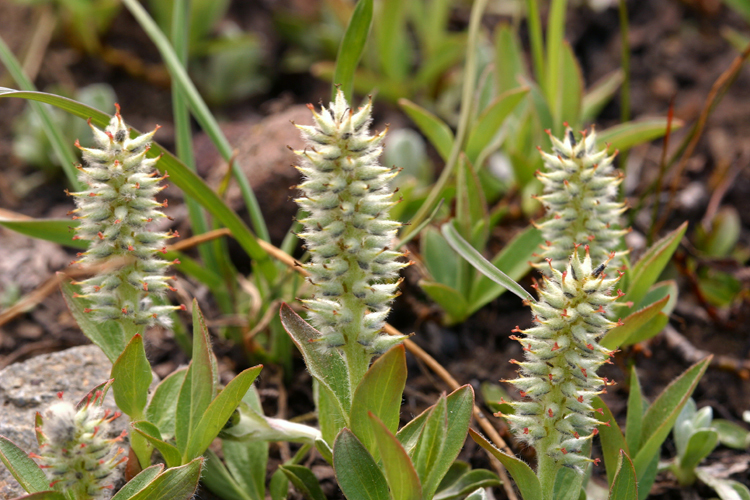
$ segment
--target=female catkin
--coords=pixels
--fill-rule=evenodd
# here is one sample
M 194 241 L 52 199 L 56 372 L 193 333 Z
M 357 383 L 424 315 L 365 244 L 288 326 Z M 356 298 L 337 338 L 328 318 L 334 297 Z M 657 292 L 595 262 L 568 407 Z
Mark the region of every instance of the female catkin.
M 559 271 L 552 266 L 552 259 L 547 259 L 549 274 L 543 277 L 544 284 L 538 288 L 539 300 L 531 303 L 534 325 L 526 330 L 514 329 L 524 337 L 510 336 L 522 345 L 525 356 L 525 361 L 510 361 L 519 366 L 519 378 L 505 381 L 517 387 L 524 400 L 509 404 L 515 409 L 514 415 L 505 415 L 518 438 L 537 448 L 541 465 L 546 461 L 554 465 L 578 468 L 591 460 L 581 452 L 583 445 L 596 434 L 595 426 L 601 423 L 593 416 L 592 400 L 609 382 L 596 374 L 597 368 L 608 361 L 613 352 L 601 346 L 598 341 L 605 333 L 618 324 L 608 319 L 611 304 L 622 294 L 612 294 L 612 290 L 619 277 L 609 278 L 604 271 L 614 254 L 599 266 L 593 267 L 589 247 L 585 246 L 585 258 L 579 259 L 579 246 L 575 245 L 565 271 Z
M 552 267 L 560 271 L 564 270 L 575 244 L 585 243 L 589 245 L 591 257 L 594 262 L 604 262 L 614 250 L 615 256 L 610 263 L 610 267 L 621 267 L 623 252 L 618 252 L 622 236 L 628 232 L 619 227 L 619 217 L 626 209 L 624 203 L 617 201 L 618 186 L 622 181 L 622 174 L 614 169 L 613 161 L 617 153 L 609 155 L 606 148 L 597 149 L 595 129 L 588 134 L 584 131 L 581 140 L 577 141 L 572 130 L 567 127 L 563 141 L 549 133 L 552 144 L 552 154 L 541 151 L 546 171 L 537 173 L 537 177 L 544 186 L 544 194 L 536 198 L 547 208 L 547 219 L 537 225 L 546 241 L 543 247 L 543 256 L 552 260 Z M 548 265 L 541 263 L 535 266 L 547 274 Z
M 317 113 L 311 104 L 314 126 L 297 125 L 307 143 L 306 149 L 295 152 L 301 160 L 298 169 L 305 179 L 298 187 L 302 195 L 295 200 L 308 215 L 301 221 L 305 229 L 300 235 L 313 258 L 305 267 L 310 273 L 309 280 L 315 288 L 314 296 L 303 302 L 308 309 L 311 322 L 321 333 L 319 344 L 322 349 L 341 349 L 347 357 L 354 357 L 356 352 L 367 362 L 374 356 L 401 342 L 403 338 L 383 334 L 382 329 L 392 301 L 398 294 L 398 271 L 409 264 L 398 259 L 402 254 L 388 248 L 401 224 L 388 218 L 388 210 L 395 202 L 387 182 L 398 173 L 397 169 L 382 166 L 378 163 L 385 131 L 371 136 L 368 129 L 371 119 L 372 100 L 356 112 L 346 102 L 340 89 L 333 104 Z
M 88 186 L 86 190 L 70 194 L 75 198 L 77 209 L 70 212 L 79 223 L 74 239 L 90 240 L 90 246 L 75 263 L 88 265 L 109 264 L 110 268 L 91 278 L 78 282 L 84 292 L 78 296 L 88 299 L 92 305 L 85 310 L 100 321 L 111 320 L 130 321 L 137 325 L 170 325 L 169 312 L 180 307 L 154 305 L 150 294 L 162 295 L 166 290 L 173 290 L 164 271 L 174 262 L 165 261 L 159 254 L 164 253 L 167 239 L 176 236 L 174 232 L 152 232 L 148 224 L 159 218 L 166 217 L 160 209 L 167 205 L 167 201 L 159 202 L 154 197 L 166 187 L 159 185 L 168 175 L 158 176 L 154 167 L 159 158 L 146 158 L 150 142 L 157 129 L 132 139 L 122 119 L 118 105 L 117 112 L 103 132 L 89 122 L 97 148 L 85 148 L 76 143 L 83 154 L 82 164 L 78 166 L 80 180 Z
M 41 426 L 36 429 L 40 445 L 40 453 L 29 455 L 39 461 L 50 482 L 50 486 L 58 491 L 68 492 L 76 500 L 97 500 L 111 497 L 114 484 L 120 477 L 118 466 L 128 459 L 119 444 L 127 433 L 123 431 L 118 437 L 110 438 L 110 426 L 112 421 L 120 416 L 119 411 L 113 414 L 100 406 L 102 393 L 98 392 L 93 400 L 89 398 L 78 410 L 70 403 L 62 400 L 49 407 L 41 418 Z

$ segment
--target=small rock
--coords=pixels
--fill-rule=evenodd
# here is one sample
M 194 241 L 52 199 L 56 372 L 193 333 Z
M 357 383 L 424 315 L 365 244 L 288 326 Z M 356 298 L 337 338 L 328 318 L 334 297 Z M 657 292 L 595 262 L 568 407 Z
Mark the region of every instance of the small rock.
M 57 392 L 63 392 L 66 400 L 76 403 L 86 395 L 92 388 L 109 379 L 112 364 L 96 345 L 85 345 L 55 353 L 38 356 L 24 362 L 11 365 L 0 372 L 0 434 L 13 442 L 26 452 L 38 452 L 38 446 L 34 432 L 34 420 L 36 412 L 41 412 L 49 405 L 57 400 Z M 0 498 L 10 499 L 26 494 L 5 467 L 0 467 Z M 116 435 L 126 429 L 128 422 L 126 415 L 113 421 L 112 432 Z M 105 400 L 105 408 L 116 409 L 111 389 Z

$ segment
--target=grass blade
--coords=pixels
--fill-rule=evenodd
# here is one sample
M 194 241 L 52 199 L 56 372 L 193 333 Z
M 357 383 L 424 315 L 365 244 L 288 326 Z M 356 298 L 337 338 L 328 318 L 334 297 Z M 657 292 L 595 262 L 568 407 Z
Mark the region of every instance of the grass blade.
M 346 98 L 347 102 L 353 102 L 353 91 L 355 71 L 364 50 L 370 29 L 373 13 L 373 0 L 360 0 L 355 8 L 339 47 L 333 77 L 332 100 L 335 100 L 336 92 L 336 86 L 339 85 Z
M 215 145 L 224 160 L 232 163 L 233 173 L 244 198 L 254 228 L 259 238 L 269 242 L 269 234 L 259 206 L 248 180 L 237 163 L 232 160 L 233 150 L 214 117 L 200 95 L 180 62 L 169 41 L 143 7 L 135 0 L 122 0 L 125 5 L 154 43 L 159 51 L 172 77 L 176 82 L 189 104 L 196 119 Z
M 481 25 L 481 20 L 488 0 L 477 0 L 473 3 L 470 17 L 466 64 L 464 70 L 464 75 L 459 122 L 455 140 L 452 146 L 450 155 L 440 176 L 432 188 L 427 198 L 415 215 L 409 227 L 402 236 L 404 238 L 413 232 L 431 211 L 452 174 L 455 167 L 465 138 L 468 131 L 469 123 L 472 112 L 472 105 L 476 85 L 477 47 Z
M 523 287 L 497 268 L 461 237 L 451 223 L 447 223 L 442 226 L 442 234 L 454 250 L 486 276 L 496 282 L 503 286 L 523 300 L 535 301 L 534 299 Z
M 175 145 L 178 158 L 189 168 L 195 172 L 195 161 L 192 146 L 192 139 L 189 110 L 186 100 L 176 81 L 172 80 L 172 100 L 175 134 Z M 171 36 L 175 52 L 183 66 L 187 68 L 189 17 L 190 6 L 188 0 L 175 0 L 173 7 L 172 32 Z M 196 200 L 191 197 L 185 197 L 185 203 L 188 209 L 192 233 L 196 235 L 206 233 L 209 227 L 203 212 Z M 219 268 L 213 249 L 213 244 L 203 244 L 198 247 L 201 257 L 207 267 L 216 273 L 219 273 Z
M 76 168 L 78 160 L 73 151 L 71 145 L 67 144 L 55 125 L 48 109 L 42 104 L 31 101 L 30 105 L 40 118 L 45 134 L 48 138 L 54 150 L 71 185 L 77 190 L 83 189 L 83 184 L 78 181 L 78 172 Z M 24 73 L 21 65 L 5 42 L 0 37 L 0 59 L 8 71 L 21 89 L 29 91 L 36 91 L 37 89 Z

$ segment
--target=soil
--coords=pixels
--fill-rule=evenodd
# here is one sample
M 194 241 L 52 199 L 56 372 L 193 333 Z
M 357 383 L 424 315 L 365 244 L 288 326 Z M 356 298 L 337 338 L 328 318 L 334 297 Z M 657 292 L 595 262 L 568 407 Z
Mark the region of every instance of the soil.
M 748 26 L 738 15 L 715 0 L 630 0 L 631 117 L 666 116 L 673 98 L 675 116 L 687 125 L 673 135 L 669 150 L 673 152 L 699 116 L 714 83 L 738 55 L 720 34 L 727 25 L 748 34 Z M 688 219 L 691 228 L 675 259 L 678 264 L 695 259 L 694 228 L 718 205 L 736 208 L 741 218 L 740 249 L 750 248 L 750 81 L 750 71 L 744 67 L 708 120 L 703 136 L 677 184 L 676 202 L 661 235 Z M 417 285 L 419 270 L 410 268 L 390 321 L 403 332 L 415 332 L 413 340 L 442 363 L 459 382 L 473 384 L 481 404 L 480 383 L 515 376 L 508 359 L 521 356 L 520 345 L 507 339 L 512 327 L 530 325 L 530 315 L 511 294 L 501 296 L 460 326 L 442 327 L 438 308 L 430 304 Z M 173 150 L 170 95 L 157 52 L 127 12 L 122 11 L 103 39 L 106 46 L 127 50 L 128 59 L 144 63 L 147 71 L 135 72 L 72 47 L 68 37 L 57 35 L 46 50 L 36 82 L 40 89 L 57 82 L 78 87 L 101 81 L 112 85 L 131 124 L 142 131 L 162 124 L 158 142 Z M 329 86 L 306 73 L 287 73 L 275 62 L 290 46 L 274 29 L 273 15 L 278 9 L 311 8 L 316 2 L 260 0 L 256 2 L 233 2 L 229 18 L 243 28 L 259 33 L 264 41 L 265 67 L 271 82 L 267 92 L 216 111 L 235 131 L 252 130 L 252 125 L 295 104 L 315 102 L 328 94 Z M 743 263 L 727 259 L 719 263 L 702 261 L 702 266 L 721 266 L 739 278 L 746 291 L 728 307 L 711 307 L 694 286 L 695 271 L 686 265 L 674 266 L 672 273 L 679 283 L 680 302 L 669 323 L 695 349 L 740 361 L 747 360 L 750 348 L 748 272 Z M 25 107 L 20 100 L 3 100 L 0 124 L 0 207 L 34 217 L 62 217 L 72 206 L 62 192 L 62 177 L 37 182 L 38 173 L 12 154 L 12 123 Z M 0 326 L 0 367 L 46 352 L 86 343 L 57 293 L 52 293 L 33 309 Z M 603 375 L 618 382 L 604 397 L 619 422 L 623 423 L 628 394 L 627 367 L 636 364 L 645 395 L 652 400 L 672 379 L 691 365 L 691 359 L 660 335 L 653 340 L 618 353 Z M 19 297 L 34 291 L 72 258 L 71 252 L 0 229 L 0 298 Z M 584 7 L 571 7 L 565 33 L 580 60 L 585 80 L 589 85 L 620 66 L 620 36 L 617 6 L 596 12 Z M 750 409 L 750 371 L 744 366 L 711 366 L 693 394 L 699 406 L 712 405 L 715 416 L 741 423 L 742 412 Z M 309 376 L 299 358 L 285 383 L 279 368 L 268 365 L 259 384 L 268 414 L 302 415 L 313 410 Z M 447 386 L 415 359 L 409 356 L 409 377 L 402 413 L 404 422 L 423 411 Z M 627 195 L 633 207 L 656 177 L 662 152 L 661 141 L 633 149 L 628 164 Z M 8 1 L 0 3 L 0 34 L 16 54 L 24 53 L 39 13 Z M 149 333 L 149 355 L 157 373 L 163 377 L 188 360 L 170 333 L 156 329 Z M 681 489 L 666 475 L 659 475 L 650 498 L 658 500 L 710 498 L 714 493 L 702 488 Z M 216 338 L 216 350 L 225 379 L 248 363 L 229 342 Z M 636 258 L 651 224 L 648 204 L 633 221 L 633 232 L 628 241 Z M 493 235 L 492 247 L 497 250 L 528 222 L 522 215 L 508 217 Z M 748 463 L 748 454 L 720 447 L 708 457 L 708 464 Z M 330 468 L 319 458 L 310 465 L 323 481 L 328 498 L 339 498 Z M 485 455 L 470 439 L 460 457 L 476 466 L 491 467 Z M 617 98 L 604 109 L 597 122 L 602 129 L 620 122 L 620 110 Z M 210 178 L 220 166 L 213 152 L 199 153 L 199 170 Z M 395 109 L 383 104 L 376 121 L 403 124 L 410 123 Z M 178 226 L 184 226 L 185 212 L 178 201 L 181 195 L 173 188 L 169 206 Z M 465 30 L 468 12 L 465 1 L 453 13 L 452 27 Z M 221 313 L 206 299 L 203 311 L 209 319 L 218 319 Z M 732 478 L 750 485 L 750 474 L 747 467 Z M 663 449 L 663 459 L 674 457 L 674 445 L 668 440 Z M 502 17 L 488 14 L 483 22 L 490 30 Z M 287 447 L 273 447 L 274 458 L 289 456 Z M 285 230 L 289 223 L 286 213 L 272 224 Z M 12 86 L 9 76 L 0 69 L 0 85 Z M 28 193 L 18 196 L 18 186 L 35 183 Z M 499 419 L 492 419 L 505 438 L 511 440 Z M 594 470 L 594 481 L 603 481 L 603 466 Z M 506 498 L 502 489 L 495 490 L 495 498 Z M 530 450 L 518 450 L 531 459 Z

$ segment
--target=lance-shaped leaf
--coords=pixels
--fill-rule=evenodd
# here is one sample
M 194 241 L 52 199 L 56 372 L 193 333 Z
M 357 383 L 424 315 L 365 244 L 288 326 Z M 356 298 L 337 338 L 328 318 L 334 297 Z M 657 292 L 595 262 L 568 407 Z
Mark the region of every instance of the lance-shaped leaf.
M 614 479 L 611 486 L 608 500 L 632 500 L 638 498 L 638 483 L 634 467 L 632 462 L 624 450 L 620 450 L 617 469 L 614 475 Z
M 173 372 L 159 383 L 154 391 L 145 413 L 147 420 L 157 426 L 162 435 L 170 438 L 174 436 L 175 421 L 175 414 L 180 390 L 184 382 L 188 369 L 182 368 Z
M 370 412 L 379 418 L 390 432 L 395 433 L 398 426 L 401 402 L 407 375 L 405 349 L 403 345 L 399 345 L 392 348 L 374 362 L 367 372 L 354 393 L 350 417 L 352 431 L 373 456 L 376 460 L 379 456 L 375 442 L 375 438 L 371 422 L 368 416 Z
M 629 271 L 629 287 L 623 300 L 632 301 L 635 307 L 638 307 L 650 288 L 655 283 L 665 266 L 670 260 L 680 241 L 684 235 L 687 228 L 687 221 L 675 230 L 651 246 L 639 260 L 635 266 Z
M 404 111 L 414 122 L 421 131 L 435 148 L 444 161 L 448 160 L 453 145 L 454 137 L 453 133 L 448 125 L 438 117 L 421 107 L 405 98 L 402 98 L 397 101 Z
M 336 86 L 339 85 L 348 102 L 352 102 L 353 94 L 354 75 L 368 37 L 373 14 L 373 0 L 363 0 L 358 2 L 353 12 L 345 33 L 339 46 L 333 78 L 334 88 L 332 92 L 332 100 L 335 100 L 336 92 Z
M 183 453 L 183 462 L 202 455 L 227 422 L 239 404 L 262 369 L 262 364 L 258 366 L 246 369 L 235 377 L 216 397 L 206 409 L 191 436 L 186 449 Z
M 597 397 L 593 401 L 592 406 L 596 409 L 601 411 L 597 413 L 597 418 L 602 424 L 598 426 L 598 430 L 602 445 L 602 452 L 609 485 L 613 480 L 619 458 L 619 454 L 620 450 L 629 451 L 625 438 L 619 426 L 613 416 L 610 410 L 601 398 Z
M 641 477 L 664 441 L 682 409 L 687 402 L 710 363 L 713 356 L 709 357 L 695 364 L 670 383 L 648 409 L 643 417 L 639 450 L 633 462 L 637 476 Z
M 0 435 L 0 460 L 18 482 L 27 492 L 32 493 L 45 491 L 49 489 L 49 481 L 40 467 L 27 454 L 11 441 Z
M 175 417 L 175 441 L 180 453 L 184 456 L 188 444 L 192 439 L 193 434 L 198 431 L 198 423 L 216 394 L 218 375 L 215 358 L 211 349 L 209 336 L 203 316 L 195 298 L 192 305 L 193 309 L 193 348 L 192 359 L 178 396 Z
M 182 465 L 180 454 L 175 446 L 164 441 L 158 428 L 152 423 L 145 421 L 138 421 L 130 423 L 133 429 L 141 435 L 153 446 L 161 453 L 168 467 L 174 467 Z
M 465 150 L 467 156 L 470 162 L 474 164 L 482 151 L 489 145 L 493 138 L 497 133 L 505 120 L 525 97 L 529 93 L 529 88 L 515 88 L 500 95 L 491 103 L 487 107 L 477 119 L 469 135 Z
M 337 351 L 329 352 L 324 352 L 317 347 L 315 343 L 321 337 L 319 332 L 300 317 L 286 304 L 282 304 L 280 311 L 281 322 L 287 332 L 291 336 L 304 358 L 306 367 L 314 377 L 334 395 L 336 404 L 340 406 L 342 414 L 347 415 L 351 406 L 351 392 L 349 386 L 347 369 L 344 360 Z
M 333 449 L 333 463 L 338 484 L 348 499 L 353 500 L 391 500 L 386 479 L 375 461 L 362 444 L 351 431 L 345 428 L 340 432 L 335 441 Z
M 382 458 L 384 472 L 393 500 L 422 500 L 422 489 L 418 475 L 407 453 L 398 440 L 374 414 L 370 413 L 375 439 Z
M 597 132 L 597 143 L 600 148 L 610 143 L 610 150 L 626 151 L 636 145 L 652 141 L 665 135 L 668 124 L 667 118 L 654 118 L 625 123 Z M 679 129 L 684 125 L 682 121 L 677 119 L 673 119 L 671 125 L 671 131 Z
M 133 419 L 141 418 L 148 399 L 148 390 L 153 378 L 150 364 L 146 356 L 142 335 L 135 334 L 112 367 L 111 376 L 114 380 L 112 385 L 116 404 L 119 409 Z
M 470 428 L 469 433 L 473 440 L 493 456 L 498 459 L 509 472 L 515 481 L 518 488 L 521 493 L 523 500 L 538 500 L 543 498 L 541 486 L 537 477 L 533 470 L 526 463 L 515 457 L 508 455 L 496 448 L 481 435 Z
M 630 337 L 646 326 L 657 317 L 669 299 L 669 295 L 660 300 L 629 315 L 623 320 L 623 324 L 608 331 L 601 339 L 600 344 L 607 349 L 614 350 L 627 343 Z
M 156 464 L 144 469 L 137 475 L 129 481 L 113 496 L 111 500 L 128 500 L 138 492 L 144 488 L 161 474 L 164 469 L 164 464 Z
M 297 489 L 308 500 L 327 500 L 321 488 L 318 480 L 311 470 L 301 465 L 290 465 L 281 465 L 279 468 L 287 477 Z

